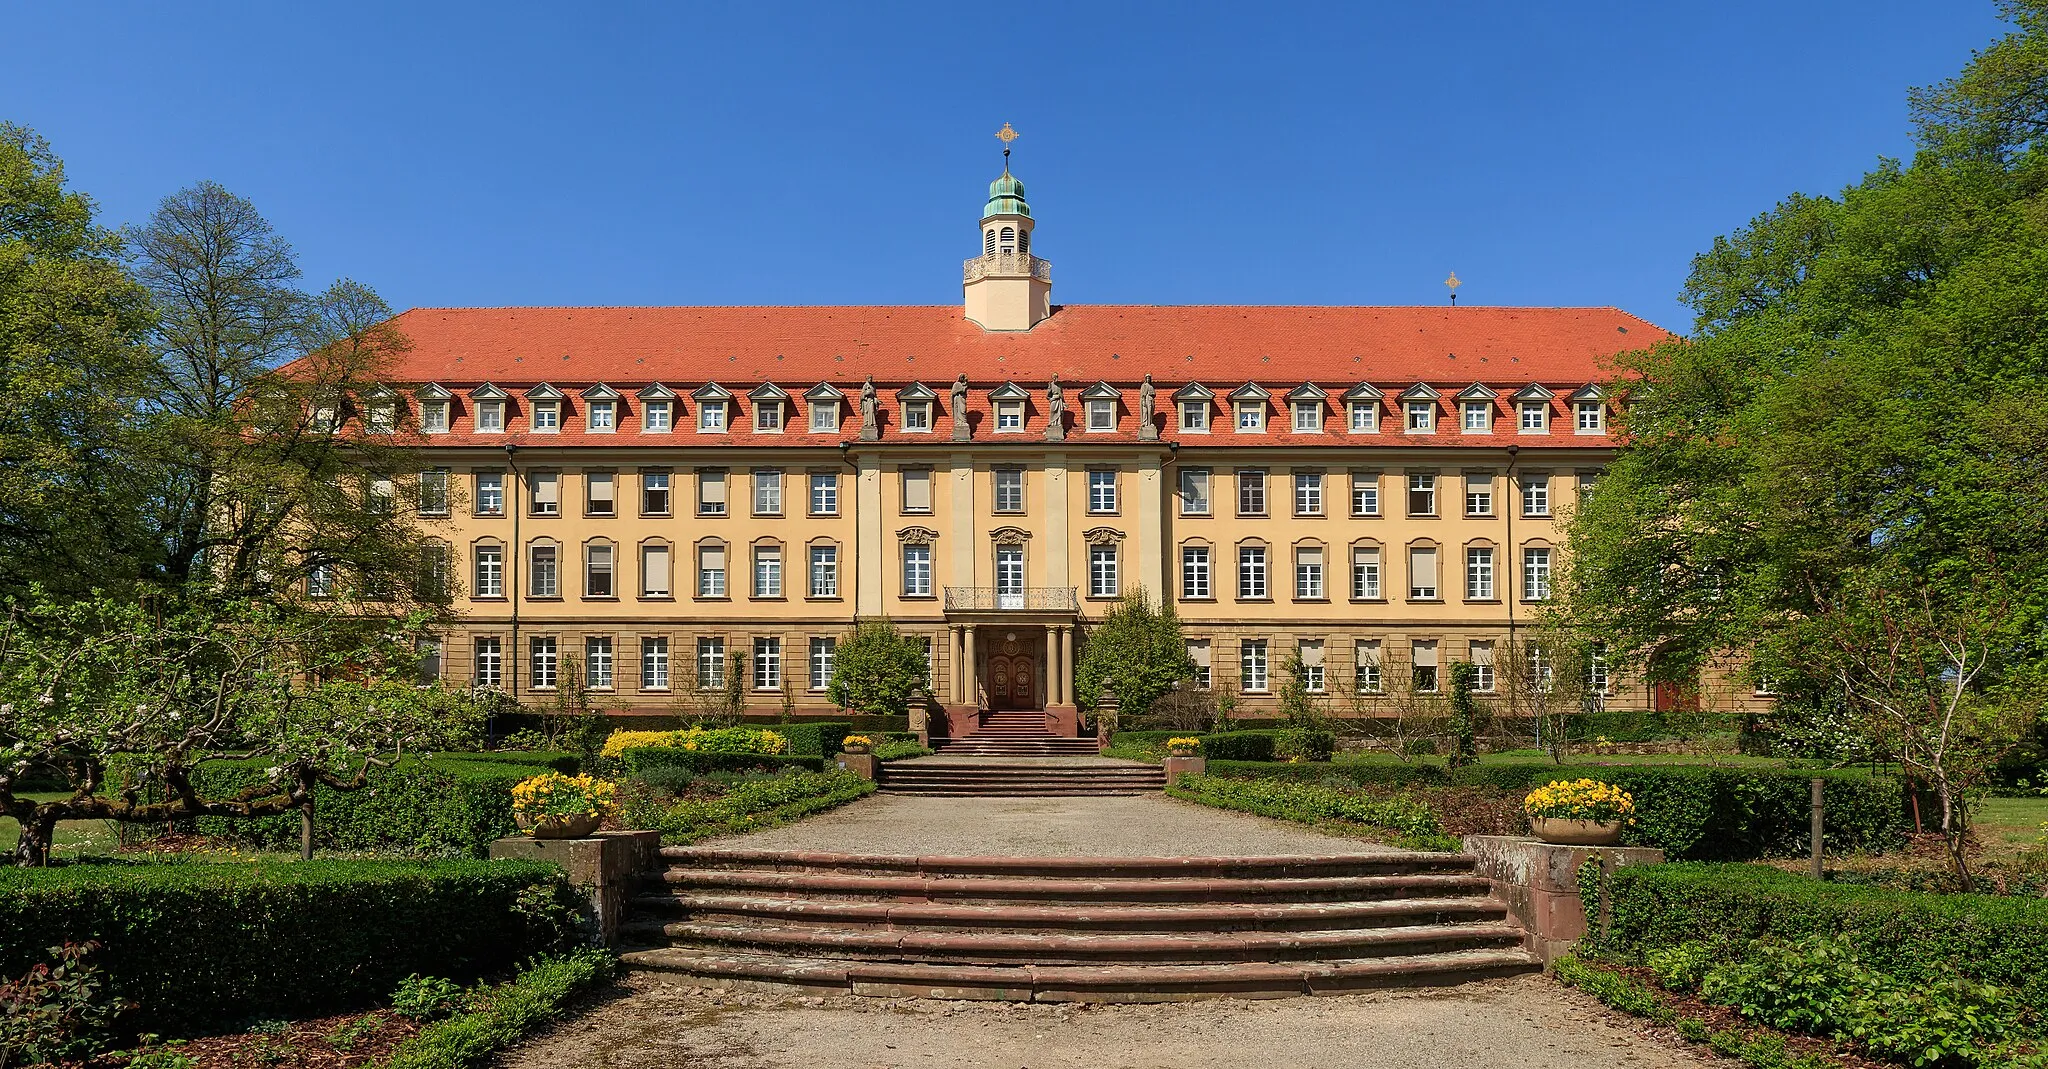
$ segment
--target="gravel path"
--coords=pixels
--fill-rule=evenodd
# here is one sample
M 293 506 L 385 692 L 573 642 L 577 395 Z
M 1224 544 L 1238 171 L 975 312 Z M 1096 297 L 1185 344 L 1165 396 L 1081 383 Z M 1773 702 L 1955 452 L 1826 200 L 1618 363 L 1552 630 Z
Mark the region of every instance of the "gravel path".
M 898 855 L 973 855 L 1120 857 L 1165 856 L 1224 856 L 1392 852 L 1393 847 L 1337 837 L 1259 817 L 1180 802 L 1158 795 L 1015 798 L 957 798 L 878 794 L 788 826 L 710 841 L 712 845 L 835 851 Z
M 949 1067 L 1048 1069 L 1467 1069 L 1706 1069 L 1715 1059 L 1638 1034 L 1629 1023 L 1540 975 L 1430 990 L 1255 1002 L 1223 1000 L 1149 1005 L 1088 1006 L 841 998 L 797 998 L 671 986 L 661 978 L 636 973 L 623 982 L 620 996 L 510 1053 L 501 1064 L 517 1069 L 943 1069 Z

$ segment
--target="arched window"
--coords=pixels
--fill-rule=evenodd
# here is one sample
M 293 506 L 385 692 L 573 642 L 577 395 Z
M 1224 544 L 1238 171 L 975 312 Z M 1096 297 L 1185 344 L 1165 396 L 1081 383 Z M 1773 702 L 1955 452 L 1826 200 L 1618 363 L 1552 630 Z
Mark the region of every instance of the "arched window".
M 616 548 L 610 541 L 599 539 L 586 543 L 584 548 L 585 598 L 613 598 L 617 596 L 615 581 L 616 561 Z
M 649 539 L 640 545 L 641 596 L 649 598 L 667 598 L 672 596 L 672 551 L 668 542 L 660 539 Z
M 1016 232 L 1014 228 L 1005 226 L 1001 229 L 1000 240 L 1000 251 L 1006 254 L 1016 252 Z
M 995 228 L 989 228 L 985 233 L 985 255 L 995 255 L 997 248 L 997 232 Z
M 529 596 L 535 598 L 555 598 L 560 596 L 560 553 L 558 543 L 551 539 L 541 538 L 530 543 L 528 550 L 528 568 Z

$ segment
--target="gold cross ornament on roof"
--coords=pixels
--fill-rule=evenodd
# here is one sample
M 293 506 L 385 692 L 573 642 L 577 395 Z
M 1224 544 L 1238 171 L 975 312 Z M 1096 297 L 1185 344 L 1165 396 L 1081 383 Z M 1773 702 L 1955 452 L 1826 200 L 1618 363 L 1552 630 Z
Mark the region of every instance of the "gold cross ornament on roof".
M 1462 283 L 1453 271 L 1443 283 L 1454 293 Z
M 1004 143 L 1007 150 L 1009 143 L 1021 136 L 1012 126 L 1009 122 L 1005 122 L 1002 127 L 995 135 L 1000 140 Z

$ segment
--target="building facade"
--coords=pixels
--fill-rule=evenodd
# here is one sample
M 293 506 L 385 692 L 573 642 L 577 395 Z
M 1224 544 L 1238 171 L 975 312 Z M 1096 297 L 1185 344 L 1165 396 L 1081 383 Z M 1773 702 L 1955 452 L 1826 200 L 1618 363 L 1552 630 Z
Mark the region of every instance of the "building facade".
M 414 309 L 399 319 L 412 343 L 392 388 L 414 411 L 425 462 L 422 521 L 446 542 L 459 613 L 432 666 L 447 681 L 507 687 L 523 700 L 544 702 L 573 663 L 600 706 L 625 713 L 684 711 L 739 671 L 755 712 L 824 712 L 836 641 L 860 618 L 887 617 L 931 647 L 935 704 L 963 731 L 979 709 L 1046 709 L 1055 728 L 1073 730 L 1075 648 L 1090 622 L 1134 588 L 1173 600 L 1205 683 L 1238 691 L 1240 716 L 1270 710 L 1283 666 L 1298 655 L 1309 685 L 1368 712 L 1380 692 L 1443 686 L 1451 662 L 1480 664 L 1482 688 L 1505 685 L 1492 670 L 1547 597 L 1561 551 L 1557 525 L 1613 453 L 1610 400 L 1597 383 L 1613 354 L 1660 340 L 1661 330 L 1614 308 L 1054 306 L 1022 184 L 1007 172 L 992 185 L 958 307 L 603 308 Z M 1612 703 L 1643 704 L 1655 696 L 1618 678 L 1602 681 Z

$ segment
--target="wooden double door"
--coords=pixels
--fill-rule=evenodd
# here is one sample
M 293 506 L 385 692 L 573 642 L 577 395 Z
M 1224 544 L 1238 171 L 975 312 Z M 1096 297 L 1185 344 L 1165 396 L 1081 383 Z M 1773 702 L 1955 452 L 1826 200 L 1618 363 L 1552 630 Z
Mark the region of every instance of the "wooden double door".
M 999 654 L 989 657 L 987 685 L 991 710 L 1030 710 L 1044 707 L 1038 699 L 1037 674 L 1037 657 L 1026 654 L 1007 655 Z

